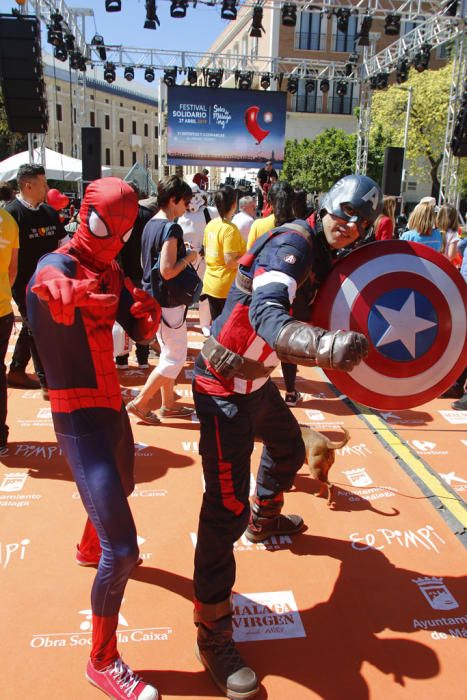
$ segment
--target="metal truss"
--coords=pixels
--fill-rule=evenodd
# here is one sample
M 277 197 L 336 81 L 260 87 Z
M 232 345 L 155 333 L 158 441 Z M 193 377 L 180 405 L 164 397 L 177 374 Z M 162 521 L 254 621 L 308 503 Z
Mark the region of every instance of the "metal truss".
M 382 72 L 389 73 L 395 69 L 399 58 L 410 58 L 424 44 L 429 44 L 432 50 L 452 40 L 466 29 L 464 19 L 448 17 L 438 14 L 428 18 L 413 30 L 402 36 L 395 42 L 363 63 L 360 69 L 360 79 L 365 80 Z
M 467 41 L 464 33 L 460 33 L 456 40 L 453 53 L 453 67 L 449 101 L 443 157 L 441 167 L 439 203 L 449 203 L 458 208 L 460 194 L 459 189 L 460 159 L 452 155 L 451 142 L 453 135 L 455 122 L 465 88 L 467 55 Z
M 79 26 L 77 17 L 82 14 L 79 10 L 68 7 L 64 0 L 29 0 L 35 11 L 35 13 L 44 23 L 48 23 L 50 19 L 50 15 L 57 11 L 63 18 L 62 24 L 65 30 L 69 31 L 74 37 L 76 47 L 84 57 L 87 55 L 87 45 L 84 32 Z M 86 10 L 86 14 L 93 14 L 93 10 Z

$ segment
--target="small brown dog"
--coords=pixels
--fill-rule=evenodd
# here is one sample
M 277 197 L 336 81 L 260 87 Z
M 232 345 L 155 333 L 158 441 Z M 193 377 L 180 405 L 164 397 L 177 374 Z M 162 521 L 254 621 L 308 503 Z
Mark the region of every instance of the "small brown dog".
M 332 484 L 329 483 L 328 476 L 330 469 L 334 462 L 335 458 L 334 451 L 343 447 L 348 443 L 350 436 L 346 429 L 342 428 L 345 435 L 342 441 L 338 442 L 331 441 L 325 436 L 319 432 L 307 426 L 300 425 L 301 432 L 306 452 L 306 463 L 308 464 L 311 475 L 323 482 L 317 495 L 318 497 L 322 497 L 327 487 L 328 495 L 328 506 L 332 501 Z

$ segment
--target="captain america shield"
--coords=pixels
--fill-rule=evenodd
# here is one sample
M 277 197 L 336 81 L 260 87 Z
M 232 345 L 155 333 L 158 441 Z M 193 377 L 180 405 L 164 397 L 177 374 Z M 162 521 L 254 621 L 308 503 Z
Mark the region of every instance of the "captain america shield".
M 327 377 L 343 393 L 353 400 L 377 409 L 404 409 L 418 406 L 439 396 L 454 383 L 465 367 L 467 358 L 467 285 L 459 273 L 443 255 L 422 244 L 396 240 L 376 242 L 360 247 L 337 262 L 321 287 L 313 303 L 312 324 L 330 330 L 354 330 L 362 333 L 368 338 L 370 345 L 369 356 L 350 372 L 325 370 Z

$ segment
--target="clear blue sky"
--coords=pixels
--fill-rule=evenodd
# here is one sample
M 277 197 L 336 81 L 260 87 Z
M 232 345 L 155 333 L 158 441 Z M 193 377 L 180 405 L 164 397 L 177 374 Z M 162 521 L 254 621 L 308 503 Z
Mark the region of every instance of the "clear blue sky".
M 228 22 L 220 18 L 220 6 L 211 7 L 198 3 L 195 9 L 190 2 L 185 19 L 175 19 L 170 16 L 170 2 L 166 0 L 158 0 L 157 5 L 157 13 L 161 24 L 155 31 L 143 28 L 146 13 L 144 0 L 122 0 L 122 11 L 118 13 L 106 13 L 104 0 L 66 0 L 70 9 L 74 6 L 94 9 L 96 32 L 102 34 L 107 44 L 119 44 L 135 48 L 164 49 L 180 51 L 207 51 L 212 43 Z M 86 37 L 89 42 L 95 32 L 93 18 L 89 16 L 86 20 Z

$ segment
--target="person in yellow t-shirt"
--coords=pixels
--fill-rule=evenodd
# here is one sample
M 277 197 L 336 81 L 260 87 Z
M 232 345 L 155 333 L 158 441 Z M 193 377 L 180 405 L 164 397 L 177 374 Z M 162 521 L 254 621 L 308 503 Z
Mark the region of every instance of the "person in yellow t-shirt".
M 5 359 L 14 319 L 11 303 L 12 294 L 11 287 L 15 279 L 17 270 L 19 239 L 19 229 L 17 223 L 11 214 L 2 208 L 0 212 L 0 449 L 6 447 L 9 429 L 6 423 L 7 411 L 7 389 Z
M 274 202 L 278 192 L 282 191 L 278 183 L 276 182 L 272 184 L 267 193 L 267 200 L 268 204 L 272 209 L 272 213 L 267 216 L 257 219 L 253 223 L 250 229 L 247 241 L 247 250 L 249 250 L 257 239 L 276 226 L 276 217 L 274 211 Z
M 245 243 L 237 226 L 231 222 L 237 208 L 236 191 L 231 187 L 226 185 L 216 192 L 214 199 L 220 217 L 210 221 L 205 228 L 203 245 L 204 249 L 206 268 L 201 299 L 208 298 L 212 321 L 219 316 L 223 308 L 230 289 L 234 281 L 238 265 L 238 261 L 245 251 Z

